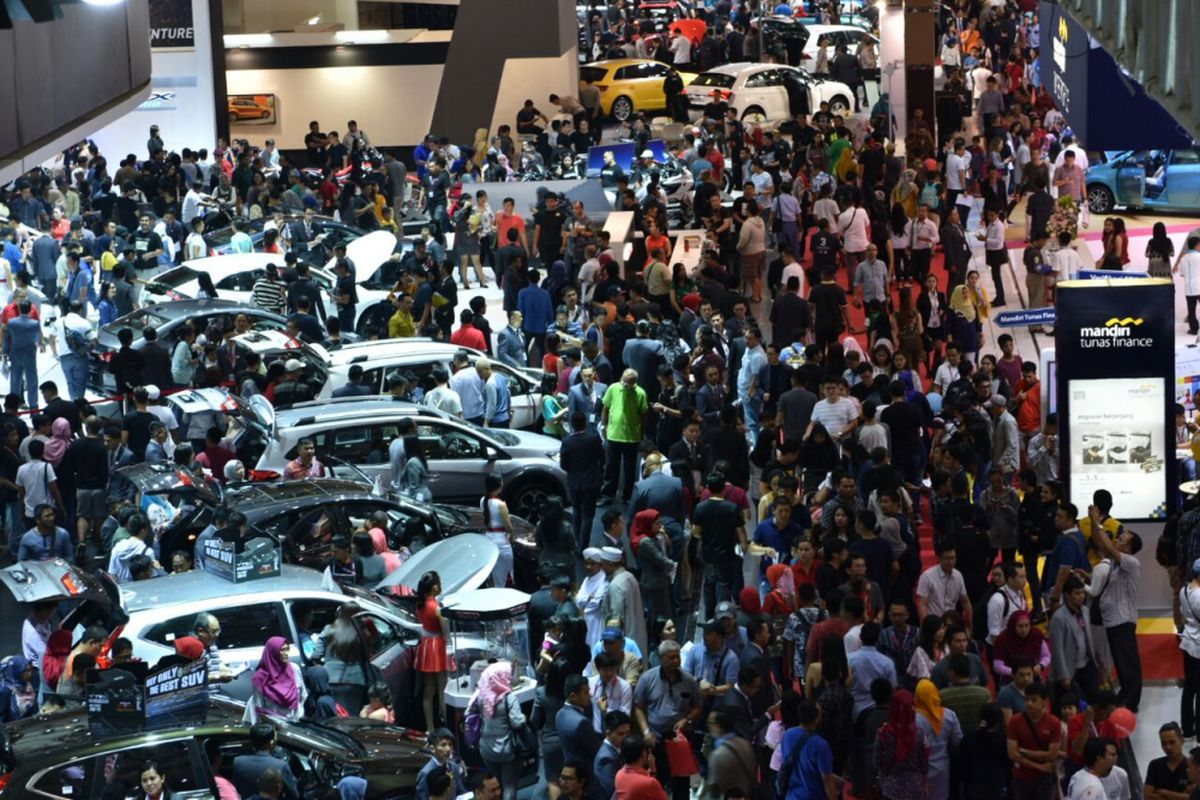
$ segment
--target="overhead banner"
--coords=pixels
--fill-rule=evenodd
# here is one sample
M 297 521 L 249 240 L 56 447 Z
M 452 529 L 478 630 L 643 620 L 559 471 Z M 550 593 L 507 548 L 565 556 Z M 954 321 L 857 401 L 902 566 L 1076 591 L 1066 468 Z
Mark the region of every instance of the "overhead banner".
M 195 33 L 192 0 L 149 0 L 149 18 L 151 37 L 151 48 L 157 50 L 190 50 L 195 48 Z
M 1173 283 L 1162 278 L 1118 281 L 1080 280 L 1061 282 L 1056 286 L 1056 388 L 1062 475 L 1071 502 L 1084 514 L 1096 489 L 1107 489 L 1114 497 L 1113 515 L 1121 520 L 1162 519 L 1172 513 L 1178 486 L 1174 439 L 1175 380 L 1173 315 L 1161 311 L 1173 307 Z
M 1088 32 L 1086 28 L 1055 2 L 1041 0 L 1039 10 L 1041 36 L 1038 60 L 1042 86 L 1050 92 L 1056 106 L 1064 115 L 1079 140 L 1088 151 L 1162 149 L 1183 149 L 1193 146 L 1193 139 L 1165 108 L 1147 93 Z

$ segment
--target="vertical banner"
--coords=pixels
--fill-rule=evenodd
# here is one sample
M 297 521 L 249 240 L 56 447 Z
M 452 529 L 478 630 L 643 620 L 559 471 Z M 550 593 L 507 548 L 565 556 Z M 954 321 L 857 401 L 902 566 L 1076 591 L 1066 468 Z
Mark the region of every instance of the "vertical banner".
M 1061 472 L 1069 499 L 1084 513 L 1095 490 L 1105 488 L 1114 496 L 1113 516 L 1123 520 L 1163 519 L 1174 510 L 1178 479 L 1174 442 L 1175 356 L 1172 313 L 1174 288 L 1169 279 L 1111 280 L 1078 280 L 1059 283 L 1056 289 L 1056 344 L 1058 413 L 1062 459 Z
M 192 0 L 149 0 L 149 16 L 152 50 L 191 50 L 195 48 L 195 33 Z

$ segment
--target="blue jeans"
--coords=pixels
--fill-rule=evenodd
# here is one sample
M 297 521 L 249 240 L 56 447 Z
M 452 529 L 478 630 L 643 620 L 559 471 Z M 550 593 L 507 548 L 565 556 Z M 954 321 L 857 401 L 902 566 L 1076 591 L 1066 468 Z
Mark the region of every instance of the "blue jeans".
M 19 395 L 25 394 L 28 407 L 32 409 L 38 407 L 38 382 L 36 353 L 24 353 L 10 355 L 10 371 L 11 393 Z
M 742 405 L 744 418 L 747 434 L 751 449 L 755 445 L 761 428 L 759 419 L 762 409 L 762 394 L 758 394 L 745 400 Z
M 15 561 L 18 552 L 20 540 L 26 530 L 23 523 L 24 521 L 21 504 L 15 499 L 5 503 L 2 511 L 4 524 L 8 531 L 9 547 L 10 553 Z
M 60 356 L 60 364 L 63 370 L 67 385 L 67 392 L 69 399 L 74 400 L 85 397 L 89 368 L 87 356 L 70 353 L 66 353 Z

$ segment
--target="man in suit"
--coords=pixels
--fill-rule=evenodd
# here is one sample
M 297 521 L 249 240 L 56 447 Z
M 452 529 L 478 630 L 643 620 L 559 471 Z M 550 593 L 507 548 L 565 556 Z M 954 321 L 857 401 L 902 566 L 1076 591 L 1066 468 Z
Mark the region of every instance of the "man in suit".
M 666 474 L 663 470 L 663 456 L 656 452 L 646 456 L 643 465 L 643 478 L 635 484 L 634 490 L 626 510 L 626 522 L 630 527 L 635 513 L 647 509 L 656 509 L 662 514 L 664 526 L 671 543 L 671 559 L 677 561 L 681 559 L 686 539 L 683 529 L 683 521 L 687 517 L 682 479 Z
M 300 298 L 306 298 L 309 302 L 309 306 L 324 324 L 327 315 L 326 306 L 321 294 L 321 289 L 312 278 L 309 265 L 303 262 L 297 261 L 295 265 L 296 279 L 288 283 L 286 291 L 288 313 L 294 313 L 298 311 L 298 302 Z
M 716 366 L 708 366 L 705 372 L 705 385 L 700 388 L 696 396 L 696 410 L 706 424 L 714 426 L 720 423 L 720 412 L 726 398 L 726 390 L 721 381 L 721 372 Z
M 501 362 L 517 368 L 523 368 L 528 366 L 528 352 L 524 333 L 521 329 L 523 317 L 520 311 L 511 311 L 508 316 L 509 324 L 498 333 L 497 356 Z
M 668 459 L 671 464 L 686 463 L 690 472 L 687 478 L 689 485 L 693 487 L 699 487 L 703 479 L 704 459 L 700 446 L 701 428 L 700 421 L 693 417 L 684 422 L 682 433 L 682 438 L 671 446 L 668 452 Z
M 588 431 L 596 432 L 600 416 L 601 402 L 607 388 L 606 384 L 600 383 L 596 380 L 596 372 L 591 366 L 584 366 L 579 373 L 580 379 L 579 383 L 571 387 L 568 393 L 568 415 L 573 418 L 577 413 L 584 415 Z
M 733 689 L 725 694 L 716 706 L 729 715 L 732 729 L 741 737 L 749 742 L 753 742 L 761 732 L 765 731 L 770 721 L 766 714 L 754 712 L 754 699 L 763 693 L 762 678 L 757 670 L 752 667 L 743 666 L 739 669 L 737 682 Z
M 587 679 L 577 673 L 567 677 L 564 684 L 565 703 L 556 715 L 555 726 L 562 742 L 564 763 L 576 761 L 592 765 L 601 746 L 601 738 L 593 728 L 590 691 Z
M 277 769 L 284 779 L 284 797 L 290 800 L 298 800 L 299 795 L 295 778 L 287 762 L 272 755 L 276 744 L 276 734 L 274 726 L 269 723 L 257 723 L 250 730 L 250 742 L 255 752 L 251 754 L 237 756 L 233 761 L 234 783 L 240 795 L 244 797 L 252 797 L 258 792 L 259 779 L 267 769 Z
M 754 730 L 755 735 L 746 739 L 753 745 L 762 773 L 768 774 L 772 752 L 766 744 L 763 733 L 778 704 L 778 693 L 773 679 L 771 663 L 765 651 L 771 640 L 772 628 L 769 620 L 764 617 L 755 617 L 747 625 L 750 640 L 743 650 L 740 659 L 739 684 L 743 670 L 752 670 L 756 680 L 761 688 L 749 698 L 754 721 L 766 720 L 761 727 Z M 762 794 L 763 800 L 769 800 L 770 794 Z
M 153 327 L 146 327 L 142 333 L 146 343 L 140 351 L 143 360 L 142 375 L 143 385 L 151 385 L 169 387 L 174 384 L 171 368 L 171 357 L 166 347 L 159 343 L 157 329 Z
M 575 538 L 581 550 L 587 546 L 593 523 L 602 477 L 604 458 L 604 445 L 594 426 L 589 426 L 587 417 L 580 412 L 570 414 L 571 434 L 564 439 L 560 447 L 560 465 L 567 475 L 569 497 L 574 507 L 573 522 Z M 580 387 L 572 387 L 572 394 Z
M 610 800 L 615 792 L 615 779 L 617 771 L 621 768 L 620 746 L 625 737 L 631 735 L 632 723 L 628 714 L 622 711 L 615 710 L 607 713 L 604 718 L 605 737 L 596 754 L 593 764 L 593 778 L 590 795 L 593 800 Z
M 291 228 L 291 247 L 293 251 L 304 252 L 311 249 L 321 235 L 315 219 L 315 211 L 310 208 L 305 208 L 303 220 L 292 223 Z

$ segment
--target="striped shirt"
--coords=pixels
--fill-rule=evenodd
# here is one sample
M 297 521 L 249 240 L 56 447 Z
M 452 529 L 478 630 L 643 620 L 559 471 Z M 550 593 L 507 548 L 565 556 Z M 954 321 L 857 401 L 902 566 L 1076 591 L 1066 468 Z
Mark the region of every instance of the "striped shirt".
M 1093 583 L 1099 582 L 1102 565 L 1110 565 L 1100 590 L 1100 603 L 1101 617 L 1106 628 L 1128 623 L 1136 623 L 1138 619 L 1137 602 L 1137 587 L 1140 574 L 1140 562 L 1133 556 L 1123 553 L 1117 563 L 1105 558 L 1093 571 Z
M 255 282 L 252 291 L 252 301 L 260 308 L 277 313 L 281 313 L 284 307 L 285 293 L 286 287 L 282 281 L 271 281 L 264 278 Z

